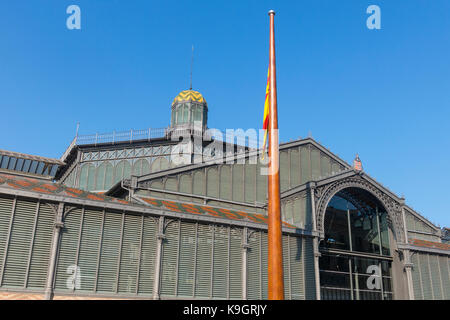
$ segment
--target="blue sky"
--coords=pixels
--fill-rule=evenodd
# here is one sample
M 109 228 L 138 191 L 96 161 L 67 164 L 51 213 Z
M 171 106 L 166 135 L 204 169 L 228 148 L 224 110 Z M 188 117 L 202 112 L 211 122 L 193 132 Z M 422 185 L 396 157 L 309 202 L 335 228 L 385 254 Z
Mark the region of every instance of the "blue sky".
M 209 107 L 209 126 L 217 128 L 261 128 L 268 60 L 268 9 L 275 9 L 279 119 L 281 140 L 286 141 L 311 134 L 315 139 L 350 163 L 358 152 L 366 172 L 399 195 L 404 195 L 408 204 L 435 223 L 450 226 L 450 211 L 446 202 L 450 197 L 450 138 L 448 122 L 450 118 L 450 0 L 419 1 L 415 0 L 379 1 L 203 1 L 47 0 L 43 1 L 1 1 L 0 6 L 0 107 L 3 115 L 0 130 L 0 148 L 15 151 L 59 158 L 75 135 L 76 123 L 80 121 L 80 134 L 168 126 L 170 118 L 170 104 L 175 95 L 189 86 L 191 46 L 195 46 L 193 87 L 204 95 Z M 68 30 L 66 7 L 76 3 L 81 9 L 81 30 Z M 381 8 L 381 30 L 368 30 L 366 8 L 373 3 Z

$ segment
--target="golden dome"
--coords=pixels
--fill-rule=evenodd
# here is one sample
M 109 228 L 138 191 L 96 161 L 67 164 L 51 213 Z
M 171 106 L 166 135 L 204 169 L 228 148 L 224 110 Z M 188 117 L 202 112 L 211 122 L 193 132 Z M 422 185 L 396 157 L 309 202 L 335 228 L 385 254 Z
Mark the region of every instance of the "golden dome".
M 187 102 L 192 101 L 202 103 L 206 103 L 206 102 L 203 96 L 199 92 L 192 90 L 184 90 L 179 93 L 174 99 L 172 103 L 172 105 L 179 102 Z

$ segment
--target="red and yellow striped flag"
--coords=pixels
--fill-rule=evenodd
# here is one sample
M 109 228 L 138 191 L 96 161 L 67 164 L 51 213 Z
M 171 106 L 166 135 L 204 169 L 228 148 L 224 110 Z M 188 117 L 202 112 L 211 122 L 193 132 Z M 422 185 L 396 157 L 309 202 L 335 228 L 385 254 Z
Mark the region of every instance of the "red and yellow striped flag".
M 270 106 L 269 99 L 269 81 L 270 75 L 269 73 L 270 69 L 268 69 L 267 84 L 266 89 L 265 104 L 264 109 L 263 126 L 263 130 L 265 130 L 264 134 L 263 147 L 262 159 L 264 159 L 264 156 L 266 147 L 268 130 L 269 130 L 269 108 L 270 110 L 269 104 Z

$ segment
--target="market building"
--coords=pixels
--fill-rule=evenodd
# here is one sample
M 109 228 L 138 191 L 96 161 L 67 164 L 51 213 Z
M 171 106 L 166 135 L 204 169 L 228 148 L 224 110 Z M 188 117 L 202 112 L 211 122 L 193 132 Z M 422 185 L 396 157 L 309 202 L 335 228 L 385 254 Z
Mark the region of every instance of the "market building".
M 187 90 L 178 94 L 171 104 L 171 123 L 168 128 L 76 136 L 59 160 L 0 150 L 0 298 L 53 299 L 267 299 L 267 176 L 263 174 L 265 165 L 260 160 L 262 152 L 248 141 L 242 144 L 220 140 L 208 127 L 208 104 L 199 92 Z M 408 206 L 405 201 L 366 173 L 358 156 L 351 166 L 312 138 L 307 138 L 280 144 L 280 174 L 283 229 L 283 260 L 286 299 L 450 299 L 450 246 L 447 228 L 441 229 Z

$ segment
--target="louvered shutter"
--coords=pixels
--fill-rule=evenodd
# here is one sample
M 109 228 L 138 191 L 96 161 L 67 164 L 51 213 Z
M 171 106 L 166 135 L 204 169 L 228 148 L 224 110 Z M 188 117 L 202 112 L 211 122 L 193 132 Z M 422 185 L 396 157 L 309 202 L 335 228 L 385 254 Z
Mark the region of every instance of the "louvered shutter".
M 195 232 L 195 224 L 185 222 L 181 222 L 181 233 L 179 258 L 178 273 L 178 278 L 177 295 L 183 297 L 193 297 L 194 281 L 195 252 L 196 243 Z
M 196 268 L 196 284 L 195 295 L 198 297 L 209 298 L 211 295 L 211 286 L 212 248 L 212 225 L 199 224 L 198 227 L 197 241 L 198 241 L 197 247 Z
M 232 198 L 232 188 L 231 177 L 232 179 L 231 167 L 227 165 L 225 165 L 220 167 L 220 198 L 223 199 L 231 200 Z
M 443 290 L 444 290 L 444 294 L 443 299 L 450 300 L 450 277 L 449 262 L 449 258 L 446 256 L 439 256 L 439 264 Z
M 288 236 L 284 235 L 282 237 L 283 269 L 284 294 L 286 300 L 288 300 L 292 299 L 291 296 L 291 284 L 290 263 L 289 244 L 289 240 Z
M 303 239 L 300 237 L 289 236 L 289 257 L 290 265 L 291 287 L 291 299 L 298 300 L 305 299 L 304 286 L 304 279 L 303 256 L 302 258 L 303 250 Z
M 230 234 L 230 272 L 229 276 L 230 278 L 229 287 L 230 299 L 242 299 L 242 236 L 241 234 L 242 230 L 231 229 Z
M 250 236 L 249 241 L 249 246 L 247 256 L 247 299 L 261 299 L 261 275 L 260 252 L 260 232 L 255 232 Z
M 140 252 L 140 247 L 141 229 L 142 217 L 136 215 L 126 214 L 125 216 L 123 232 L 120 264 L 119 273 L 119 282 L 118 291 L 121 293 L 135 294 L 136 292 L 137 275 Z
M 421 278 L 423 291 L 424 299 L 429 300 L 429 299 L 433 299 L 432 292 L 431 279 L 429 267 L 428 262 L 428 258 L 426 254 L 419 254 L 418 252 L 419 257 L 421 273 Z
M 279 156 L 280 162 L 279 166 L 280 176 L 280 191 L 283 192 L 288 189 L 289 189 L 289 179 L 290 175 L 289 160 L 289 155 L 288 151 L 281 151 Z
M 301 171 L 300 162 L 300 156 L 299 149 L 297 148 L 292 148 L 290 154 L 290 184 L 291 188 L 295 187 L 301 184 L 300 175 L 300 169 Z
M 61 231 L 57 265 L 56 272 L 55 288 L 65 291 L 72 289 L 67 282 L 71 275 L 68 271 L 68 267 L 76 265 L 76 257 L 79 239 L 79 231 L 81 219 L 81 208 L 77 208 L 66 215 L 64 222 L 64 227 Z
M 103 214 L 101 211 L 85 209 L 84 214 L 82 216 L 82 225 L 81 238 L 79 242 L 78 256 L 78 260 L 77 264 L 79 268 L 81 280 L 81 288 L 78 290 L 93 292 L 95 287 L 97 268 L 97 261 Z
M 8 232 L 10 224 L 11 218 L 11 213 L 13 208 L 13 204 L 14 200 L 9 198 L 0 198 L 0 260 L 3 265 L 4 256 L 8 240 Z M 4 268 L 4 266 L 0 264 L 0 268 Z
M 175 288 L 177 279 L 176 278 L 177 269 L 178 251 L 178 246 L 179 238 L 178 240 L 179 222 L 177 221 L 169 223 L 166 229 L 165 233 L 166 237 L 163 242 L 162 252 L 161 279 L 161 295 L 173 297 L 176 293 Z
M 105 216 L 103 225 L 102 240 L 98 273 L 97 286 L 97 291 L 105 293 L 116 293 L 116 287 L 118 263 L 120 247 L 120 237 L 122 229 L 122 213 L 110 212 L 105 212 Z
M 142 244 L 140 264 L 139 283 L 138 293 L 141 293 L 147 295 L 153 295 L 153 290 L 155 267 L 155 260 L 157 241 L 157 223 L 153 217 L 144 217 L 143 233 L 142 238 Z
M 227 287 L 228 265 L 228 232 L 227 228 L 219 226 L 214 226 L 215 230 L 214 234 L 213 267 L 213 298 L 227 298 Z
M 313 247 L 311 238 L 305 238 L 302 242 L 303 247 L 304 263 L 305 285 L 305 299 L 312 300 L 316 299 L 315 275 L 314 262 L 314 258 Z
M 13 223 L 11 231 L 4 269 L 3 280 L 2 285 L 10 287 L 23 287 L 28 264 L 28 255 L 30 248 L 32 232 L 33 233 L 37 202 L 17 199 L 13 220 Z
M 441 300 L 442 298 L 442 292 L 440 276 L 439 264 L 437 255 L 430 254 L 429 257 L 430 272 L 432 281 L 432 286 L 434 299 Z
M 32 288 L 43 288 L 45 287 L 48 268 L 53 231 L 53 226 L 56 216 L 54 211 L 49 206 L 44 203 L 39 203 L 39 211 L 37 219 L 37 224 L 35 230 L 29 270 L 27 287 Z
M 415 300 L 422 300 L 423 298 L 422 291 L 422 287 L 420 277 L 421 279 L 420 270 L 420 264 L 418 258 L 418 254 L 416 253 L 412 253 L 411 258 L 411 262 L 413 263 L 412 278 L 413 283 L 414 295 Z

